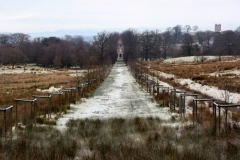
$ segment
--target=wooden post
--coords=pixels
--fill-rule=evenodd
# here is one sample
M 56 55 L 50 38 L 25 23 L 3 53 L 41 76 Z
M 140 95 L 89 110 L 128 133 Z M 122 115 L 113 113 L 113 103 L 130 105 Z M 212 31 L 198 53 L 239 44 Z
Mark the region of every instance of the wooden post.
M 18 106 L 17 103 L 19 102 L 15 101 L 16 107 L 16 111 L 15 124 L 15 128 L 17 131 L 17 120 L 18 114 L 17 110 Z
M 49 96 L 48 101 L 48 119 L 51 118 L 51 96 Z M 50 114 L 50 118 L 49 116 Z
M 4 110 L 4 118 L 5 130 L 5 139 L 6 141 L 6 136 L 7 132 L 6 129 L 7 131 L 6 120 L 6 110 Z
M 11 112 L 10 118 L 10 122 L 11 120 L 10 125 L 10 129 L 11 141 L 12 139 L 12 109 L 11 107 L 11 111 L 10 114 Z
M 214 106 L 214 131 L 216 134 L 217 128 L 217 122 L 216 119 L 217 121 L 216 114 L 216 107 L 217 107 L 215 103 Z
M 220 131 L 220 119 L 221 121 L 220 114 L 220 109 L 221 107 L 219 105 L 219 133 Z

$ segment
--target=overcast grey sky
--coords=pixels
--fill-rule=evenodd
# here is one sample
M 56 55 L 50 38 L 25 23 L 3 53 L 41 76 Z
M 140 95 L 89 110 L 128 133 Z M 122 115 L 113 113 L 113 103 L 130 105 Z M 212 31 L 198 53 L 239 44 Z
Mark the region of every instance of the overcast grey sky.
M 105 30 L 117 28 L 127 29 L 132 28 L 138 29 L 143 27 L 152 29 L 155 28 L 163 31 L 168 27 L 173 27 L 178 24 L 183 26 L 188 25 L 198 25 L 200 30 L 214 30 L 215 23 L 222 23 L 222 30 L 235 30 L 240 24 L 240 0 L 116 0 L 36 0 L 0 0 L 0 32 L 20 32 L 24 33 L 54 31 L 58 30 L 81 29 L 100 29 Z

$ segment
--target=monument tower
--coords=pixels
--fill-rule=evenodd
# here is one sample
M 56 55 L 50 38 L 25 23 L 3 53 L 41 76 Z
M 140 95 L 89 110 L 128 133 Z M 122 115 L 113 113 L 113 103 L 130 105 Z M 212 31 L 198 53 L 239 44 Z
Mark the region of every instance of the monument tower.
M 118 57 L 116 58 L 120 59 L 123 59 L 124 49 L 124 47 L 121 39 L 118 40 L 117 49 L 117 53 Z
M 215 32 L 221 32 L 221 24 L 215 24 Z

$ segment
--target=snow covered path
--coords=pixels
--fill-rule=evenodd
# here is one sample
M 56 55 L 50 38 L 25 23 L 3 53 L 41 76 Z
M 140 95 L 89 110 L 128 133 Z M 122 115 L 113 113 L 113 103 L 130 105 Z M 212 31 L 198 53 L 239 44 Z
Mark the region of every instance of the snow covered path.
M 105 80 L 94 93 L 92 97 L 83 100 L 80 104 L 72 106 L 72 109 L 65 115 L 57 121 L 57 126 L 65 126 L 68 120 L 73 119 L 96 118 L 103 119 L 107 118 L 120 117 L 124 118 L 145 117 L 158 117 L 164 120 L 170 120 L 171 114 L 167 108 L 158 107 L 158 104 L 154 101 L 152 99 L 149 94 L 144 91 L 136 82 L 128 70 L 124 63 L 120 61 L 115 64 L 111 71 L 109 75 Z

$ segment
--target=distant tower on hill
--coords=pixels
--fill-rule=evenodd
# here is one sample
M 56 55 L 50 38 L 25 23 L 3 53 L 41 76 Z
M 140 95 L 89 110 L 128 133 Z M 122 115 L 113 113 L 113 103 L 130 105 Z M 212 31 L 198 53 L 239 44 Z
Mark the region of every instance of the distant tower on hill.
M 221 24 L 215 24 L 215 32 L 221 32 Z
M 124 47 L 121 39 L 119 39 L 118 42 L 117 47 L 117 51 L 118 57 L 116 58 L 123 58 L 124 51 Z

